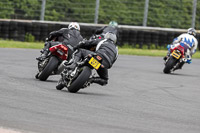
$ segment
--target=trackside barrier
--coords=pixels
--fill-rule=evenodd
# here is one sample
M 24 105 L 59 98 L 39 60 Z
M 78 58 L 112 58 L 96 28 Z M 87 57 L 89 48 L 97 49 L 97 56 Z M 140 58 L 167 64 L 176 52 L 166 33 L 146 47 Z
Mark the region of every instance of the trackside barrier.
M 120 25 L 118 26 L 119 32 L 118 45 L 122 46 L 122 45 L 126 44 L 134 46 L 139 45 L 140 48 L 142 48 L 144 44 L 150 47 L 152 43 L 156 46 L 165 46 L 173 41 L 173 39 L 182 33 L 187 32 L 187 30 L 185 29 L 179 29 L 165 28 L 153 27 L 131 26 L 124 25 Z M 24 41 L 26 33 L 32 34 L 35 38 L 36 41 L 44 41 L 45 39 L 51 31 L 58 30 L 65 27 L 68 27 L 69 22 L 58 22 L 46 21 L 24 20 L 23 20 L 0 19 L 0 38 L 5 39 L 11 39 L 20 41 Z M 94 32 L 96 29 L 107 25 L 102 24 L 96 24 L 80 23 L 81 29 L 81 33 L 83 37 L 88 39 Z M 197 39 L 199 42 L 200 35 L 200 31 L 197 31 Z

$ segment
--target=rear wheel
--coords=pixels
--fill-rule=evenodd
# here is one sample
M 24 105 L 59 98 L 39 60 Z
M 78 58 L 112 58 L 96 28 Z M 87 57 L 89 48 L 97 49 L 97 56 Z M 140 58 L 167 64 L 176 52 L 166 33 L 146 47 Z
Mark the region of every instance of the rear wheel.
M 38 77 L 39 73 L 38 72 L 35 76 L 36 79 L 38 79 Z
M 163 72 L 167 74 L 171 72 L 172 68 L 176 65 L 177 61 L 177 59 L 173 58 L 175 57 L 170 56 L 169 60 L 166 62 L 165 67 L 163 71 Z
M 58 65 L 59 61 L 55 56 L 51 56 L 53 57 L 50 57 L 50 59 L 48 63 L 45 67 L 38 75 L 38 79 L 43 80 L 41 81 L 46 81 L 47 79 L 52 73 L 56 68 Z
M 78 92 L 85 83 L 89 78 L 91 74 L 92 71 L 91 70 L 88 66 L 84 66 L 86 67 L 83 67 L 83 69 L 78 76 L 71 84 L 68 88 L 68 91 L 72 93 L 74 93 Z

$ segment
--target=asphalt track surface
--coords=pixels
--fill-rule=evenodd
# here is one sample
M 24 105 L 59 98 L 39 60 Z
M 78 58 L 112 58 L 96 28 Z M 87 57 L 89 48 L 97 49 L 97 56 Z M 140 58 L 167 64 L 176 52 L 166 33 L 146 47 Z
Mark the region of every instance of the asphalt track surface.
M 191 65 L 186 64 L 182 70 L 178 70 L 173 74 L 164 74 L 162 71 L 164 67 L 162 57 L 128 56 L 124 55 L 120 55 L 113 67 L 109 72 L 110 79 L 108 85 L 104 87 L 94 84 L 87 88 L 80 90 L 77 94 L 70 93 L 66 90 L 60 91 L 56 90 L 55 87 L 60 76 L 52 76 L 45 82 L 34 79 L 37 69 L 37 63 L 35 59 L 39 54 L 39 50 L 23 49 L 16 49 L 0 48 L 0 127 L 26 133 L 103 133 L 200 133 L 200 59 L 194 59 Z

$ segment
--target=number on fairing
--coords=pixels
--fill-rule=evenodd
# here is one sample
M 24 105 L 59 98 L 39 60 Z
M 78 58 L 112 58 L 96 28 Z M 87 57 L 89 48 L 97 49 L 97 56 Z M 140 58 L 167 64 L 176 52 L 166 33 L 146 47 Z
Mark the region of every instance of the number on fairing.
M 179 53 L 175 52 L 175 49 L 172 53 L 172 56 L 176 58 L 177 59 L 179 59 L 181 55 L 181 53 Z

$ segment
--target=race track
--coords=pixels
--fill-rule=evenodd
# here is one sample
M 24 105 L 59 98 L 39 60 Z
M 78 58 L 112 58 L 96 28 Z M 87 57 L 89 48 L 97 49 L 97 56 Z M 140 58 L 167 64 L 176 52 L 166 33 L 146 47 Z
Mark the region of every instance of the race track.
M 66 90 L 60 91 L 54 89 L 60 76 L 59 75 L 50 77 L 48 81 L 44 82 L 34 79 L 37 69 L 37 62 L 35 59 L 39 54 L 40 50 L 0 48 L 0 126 L 1 128 L 14 130 L 25 133 L 113 133 L 200 133 L 200 59 L 193 59 L 190 65 L 186 64 L 182 70 L 175 71 L 175 74 L 164 74 L 162 71 L 164 66 L 162 57 L 155 57 L 133 56 L 120 55 L 113 67 L 109 72 L 110 79 L 108 85 L 104 87 L 94 84 L 87 88 L 81 90 L 75 94 L 70 93 Z

